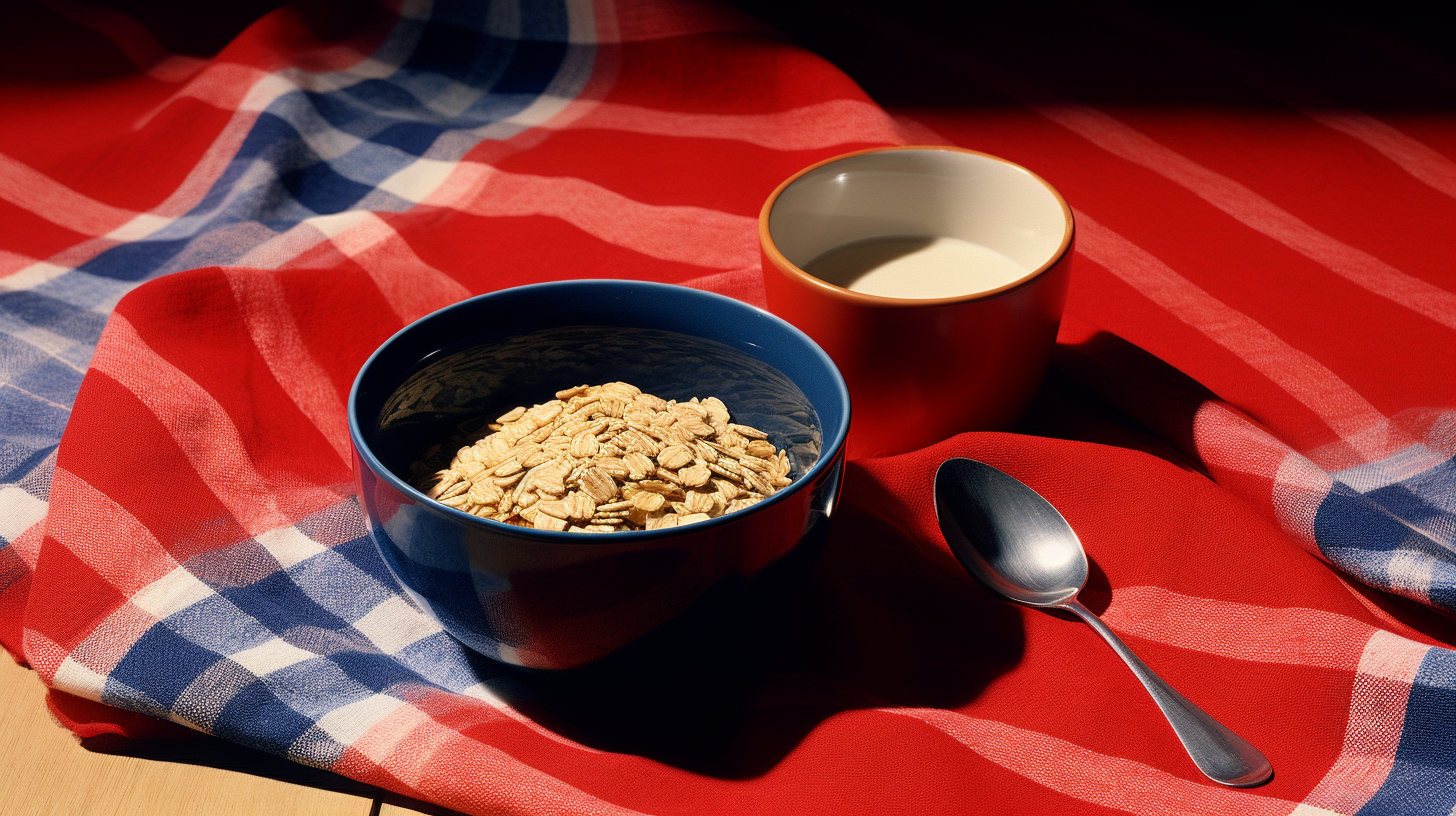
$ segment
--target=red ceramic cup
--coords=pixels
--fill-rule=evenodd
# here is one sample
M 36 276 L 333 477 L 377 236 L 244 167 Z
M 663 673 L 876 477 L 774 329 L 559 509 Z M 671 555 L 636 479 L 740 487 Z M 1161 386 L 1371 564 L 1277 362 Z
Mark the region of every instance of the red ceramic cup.
M 760 214 L 759 228 L 769 309 L 802 329 L 832 356 L 848 383 L 854 414 L 847 450 L 850 458 L 902 452 L 930 445 L 963 431 L 1006 429 L 1024 413 L 1041 381 L 1058 329 L 1068 285 L 1074 230 L 1071 208 L 1050 184 L 1019 165 L 979 152 L 951 147 L 896 147 L 853 152 L 812 165 L 784 181 L 768 198 Z

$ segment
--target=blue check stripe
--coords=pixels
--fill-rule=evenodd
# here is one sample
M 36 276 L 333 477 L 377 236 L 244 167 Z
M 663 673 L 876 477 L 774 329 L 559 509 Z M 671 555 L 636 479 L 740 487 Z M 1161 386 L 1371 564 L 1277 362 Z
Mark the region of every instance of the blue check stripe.
M 1358 811 L 1359 816 L 1426 816 L 1430 814 L 1449 814 L 1456 810 L 1456 768 L 1452 767 L 1451 758 L 1456 755 L 1456 652 L 1434 648 L 1429 650 L 1412 685 L 1394 765 L 1384 784 L 1365 806 Z
M 1456 459 L 1446 458 L 1424 445 L 1413 445 L 1380 461 L 1332 474 L 1336 481 L 1320 505 L 1314 520 L 1315 543 L 1329 560 L 1366 583 L 1424 601 L 1448 610 L 1456 610 L 1456 495 L 1450 486 L 1456 483 Z
M 435 0 L 424 17 L 407 5 L 399 22 L 366 62 L 346 71 L 318 75 L 289 70 L 273 78 L 295 84 L 265 106 L 235 155 L 196 207 L 138 240 L 108 247 L 76 266 L 21 291 L 0 290 L 0 487 L 17 484 L 45 464 L 55 448 L 111 308 L 133 286 L 167 273 L 205 266 L 236 263 L 254 249 L 314 217 L 352 210 L 402 212 L 417 203 L 378 186 L 421 160 L 456 162 L 482 140 L 509 138 L 527 127 L 507 121 L 545 97 L 568 99 L 579 93 L 590 73 L 595 46 L 573 42 L 566 2 L 477 3 L 472 0 Z
M 326 768 L 345 748 L 317 726 L 320 720 L 338 709 L 381 693 L 405 701 L 431 690 L 461 693 L 483 681 L 478 669 L 458 643 L 401 598 L 365 528 L 358 506 L 349 500 L 302 521 L 287 533 L 313 545 L 315 553 L 285 568 L 254 538 L 198 556 L 185 566 L 212 591 L 147 629 L 105 679 L 102 702 L 184 723 L 255 748 Z M 413 641 L 387 653 L 370 636 L 380 633 L 418 632 Z M 348 539 L 329 548 L 326 541 Z M 270 665 L 274 653 L 285 657 Z

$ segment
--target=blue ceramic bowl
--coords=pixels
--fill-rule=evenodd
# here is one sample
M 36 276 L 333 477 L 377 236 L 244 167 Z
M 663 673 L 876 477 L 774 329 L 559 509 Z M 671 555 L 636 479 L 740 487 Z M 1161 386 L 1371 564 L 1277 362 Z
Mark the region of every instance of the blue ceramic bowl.
M 575 669 L 606 656 L 684 612 L 725 583 L 742 583 L 789 555 L 824 524 L 837 499 L 850 413 L 847 387 L 829 357 L 800 330 L 764 311 L 729 298 L 682 287 L 629 281 L 570 281 L 513 288 L 465 300 L 418 320 L 389 339 L 364 363 L 350 394 L 349 415 L 357 485 L 373 538 L 387 566 L 416 603 L 453 635 L 479 653 L 508 664 L 543 669 Z M 792 484 L 751 508 L 689 526 L 662 530 L 591 534 L 543 531 L 482 519 L 432 501 L 410 484 L 410 467 L 432 446 L 459 436 L 461 429 L 514 407 L 548 401 L 560 388 L 621 380 L 666 399 L 718 396 L 738 422 L 766 430 L 775 446 L 790 451 Z

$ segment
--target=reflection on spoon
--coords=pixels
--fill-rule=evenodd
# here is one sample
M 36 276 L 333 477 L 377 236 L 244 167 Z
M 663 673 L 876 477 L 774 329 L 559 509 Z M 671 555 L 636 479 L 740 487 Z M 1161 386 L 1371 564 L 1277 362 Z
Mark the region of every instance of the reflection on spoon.
M 1254 787 L 1272 779 L 1273 767 L 1262 753 L 1177 692 L 1146 666 L 1100 619 L 1075 599 L 1088 577 L 1088 562 L 1075 532 L 1055 508 L 1027 485 L 995 468 L 968 458 L 946 460 L 935 476 L 935 507 L 941 530 L 954 555 L 967 570 L 989 588 L 1012 601 L 1036 607 L 1065 609 L 1077 615 L 1104 638 L 1138 677 L 1166 717 L 1198 769 L 1214 781 L 1234 787 Z

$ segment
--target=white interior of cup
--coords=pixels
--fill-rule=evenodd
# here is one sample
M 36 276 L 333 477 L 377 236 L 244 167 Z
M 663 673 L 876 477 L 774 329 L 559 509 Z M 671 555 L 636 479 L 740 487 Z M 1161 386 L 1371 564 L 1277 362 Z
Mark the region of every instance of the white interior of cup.
M 1030 275 L 1055 257 L 1067 232 L 1068 216 L 1059 198 L 1045 182 L 1017 165 L 980 154 L 950 150 L 910 149 L 866 153 L 843 158 L 812 170 L 785 187 L 771 208 L 768 223 L 771 239 L 786 259 L 801 269 L 831 249 L 866 239 L 897 236 L 949 237 L 978 244 L 1010 257 Z

